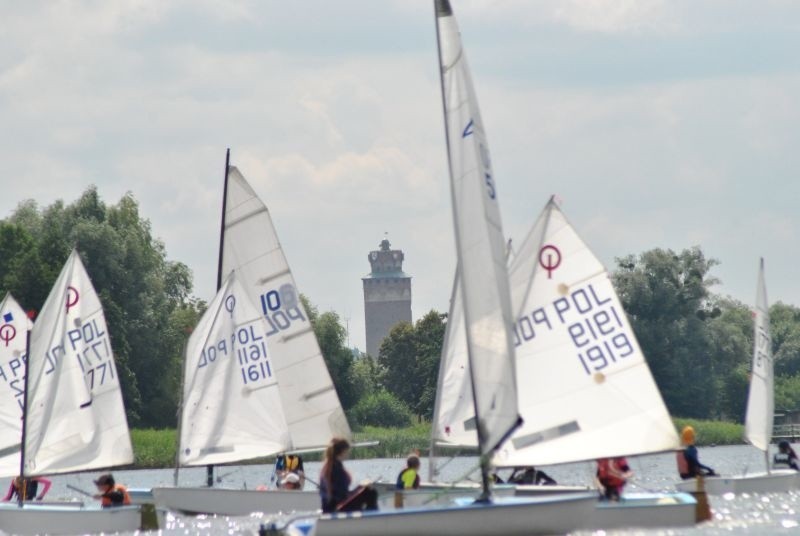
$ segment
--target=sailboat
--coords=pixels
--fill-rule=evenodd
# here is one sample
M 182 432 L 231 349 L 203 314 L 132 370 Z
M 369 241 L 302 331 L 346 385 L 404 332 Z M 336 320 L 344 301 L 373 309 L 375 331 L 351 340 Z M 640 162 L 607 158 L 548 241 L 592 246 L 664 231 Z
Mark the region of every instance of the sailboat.
M 0 476 L 5 477 L 12 477 L 19 474 L 23 408 L 24 404 L 24 385 L 27 333 L 33 326 L 26 313 L 9 292 L 0 303 L 0 375 L 6 381 L 0 382 Z
M 519 405 L 525 423 L 497 452 L 492 462 L 497 468 L 536 466 L 676 450 L 679 439 L 606 270 L 570 224 L 552 197 L 510 264 L 511 293 L 517 314 L 513 336 L 516 347 Z M 468 364 L 464 362 L 460 342 L 464 337 L 459 318 L 455 317 L 443 354 L 440 373 L 440 387 L 432 428 L 433 444 L 469 446 L 468 428 L 472 426 L 473 416 L 464 400 L 469 388 L 465 376 Z M 600 503 L 587 528 L 690 525 L 695 522 L 695 500 L 685 494 L 626 494 L 623 503 Z M 517 495 L 564 492 L 557 486 L 518 485 Z
M 281 452 L 306 452 L 323 450 L 332 437 L 350 437 L 350 429 L 316 339 L 307 313 L 300 300 L 300 295 L 267 208 L 238 169 L 230 164 L 227 153 L 219 266 L 218 273 L 221 280 L 234 270 L 246 299 L 259 310 L 266 326 L 264 337 L 277 380 L 283 416 L 288 427 L 288 441 Z M 161 487 L 152 489 L 155 501 L 161 507 L 184 512 L 232 515 L 244 515 L 256 512 L 310 511 L 319 509 L 319 496 L 316 491 L 256 490 L 230 490 L 209 487 L 205 488 Z M 227 462 L 243 461 L 253 456 L 237 458 L 227 458 Z M 184 414 L 183 427 L 191 421 L 191 417 Z M 237 412 L 239 408 L 232 406 L 225 411 Z M 266 448 L 260 456 L 269 455 Z
M 781 492 L 800 489 L 800 474 L 794 470 L 772 470 L 770 466 L 769 447 L 772 438 L 774 418 L 774 381 L 772 347 L 769 323 L 769 306 L 767 296 L 764 271 L 764 261 L 762 257 L 759 268 L 754 317 L 754 346 L 748 400 L 745 421 L 745 440 L 764 453 L 766 472 L 728 477 L 722 476 L 711 476 L 703 478 L 705 490 L 708 494 L 719 495 L 729 493 L 758 493 Z M 683 491 L 694 491 L 698 484 L 695 478 L 676 484 L 676 488 Z
M 539 498 L 493 497 L 489 479 L 490 463 L 497 450 L 523 423 L 519 415 L 508 273 L 506 265 L 505 243 L 487 141 L 455 19 L 448 0 L 436 0 L 435 4 L 445 126 L 448 154 L 456 247 L 460 277 L 461 306 L 458 311 L 463 317 L 471 408 L 474 424 L 472 432 L 479 450 L 482 482 L 480 496 L 453 505 L 348 514 L 325 514 L 315 522 L 315 535 L 376 535 L 393 536 L 427 533 L 468 536 L 489 534 L 520 535 L 563 533 L 583 526 L 584 520 L 594 511 L 595 495 L 589 492 Z
M 48 297 L 32 330 L 23 325 L 30 338 L 23 398 L 21 473 L 25 477 L 68 473 L 127 465 L 133 462 L 133 454 L 120 386 L 102 306 L 77 252 L 73 250 Z M 140 507 L 99 508 L 26 504 L 17 506 L 4 504 L 0 507 L 0 531 L 21 534 L 66 534 L 138 530 L 141 524 Z

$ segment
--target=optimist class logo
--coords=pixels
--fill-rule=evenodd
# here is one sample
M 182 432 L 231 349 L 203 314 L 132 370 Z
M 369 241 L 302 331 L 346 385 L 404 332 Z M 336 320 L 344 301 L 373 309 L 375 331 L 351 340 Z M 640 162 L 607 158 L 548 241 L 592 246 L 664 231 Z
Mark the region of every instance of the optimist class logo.
M 5 347 L 8 347 L 9 343 L 16 337 L 16 328 L 10 323 L 14 320 L 12 312 L 9 312 L 4 314 L 2 318 L 5 323 L 0 327 L 0 340 L 4 342 Z
M 78 303 L 79 299 L 79 294 L 78 290 L 74 287 L 68 285 L 66 296 L 66 307 L 67 313 L 74 306 Z

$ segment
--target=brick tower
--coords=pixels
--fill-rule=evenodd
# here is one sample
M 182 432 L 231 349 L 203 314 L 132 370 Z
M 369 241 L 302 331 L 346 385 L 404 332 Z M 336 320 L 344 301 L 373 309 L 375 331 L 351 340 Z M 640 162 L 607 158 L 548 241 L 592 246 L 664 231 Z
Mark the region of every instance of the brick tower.
M 392 250 L 388 239 L 384 237 L 378 249 L 370 252 L 368 257 L 371 267 L 371 273 L 362 278 L 364 293 L 366 336 L 366 353 L 377 359 L 381 343 L 397 323 L 404 321 L 411 322 L 411 277 L 402 271 L 404 256 L 402 250 Z

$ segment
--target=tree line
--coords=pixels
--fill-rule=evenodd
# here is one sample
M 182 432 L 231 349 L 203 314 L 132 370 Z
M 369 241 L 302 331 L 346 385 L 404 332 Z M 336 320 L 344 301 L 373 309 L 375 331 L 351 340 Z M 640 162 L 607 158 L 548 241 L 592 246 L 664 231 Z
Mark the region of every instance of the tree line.
M 129 192 L 115 204 L 105 204 L 92 186 L 68 206 L 62 200 L 41 208 L 33 201 L 21 202 L 9 217 L 0 221 L 0 296 L 9 290 L 25 309 L 40 309 L 72 248 L 77 248 L 103 303 L 131 426 L 162 428 L 175 426 L 185 341 L 206 306 L 192 295 L 192 273 L 185 264 L 168 259 L 165 245 L 154 236 L 148 220 L 141 217 L 136 199 Z M 739 421 L 743 420 L 753 342 L 753 321 L 750 305 L 713 292 L 718 280 L 711 274 L 718 261 L 706 258 L 699 246 L 678 252 L 659 248 L 617 259 L 611 278 L 672 416 Z M 432 418 L 447 314 L 432 310 L 414 323 L 398 323 L 384 340 L 377 356 L 368 356 L 347 347 L 347 332 L 338 314 L 332 311 L 320 312 L 307 297 L 302 298 L 338 393 L 352 425 L 402 426 Z M 780 302 L 771 305 L 771 329 L 776 378 L 776 408 L 800 409 L 800 308 Z

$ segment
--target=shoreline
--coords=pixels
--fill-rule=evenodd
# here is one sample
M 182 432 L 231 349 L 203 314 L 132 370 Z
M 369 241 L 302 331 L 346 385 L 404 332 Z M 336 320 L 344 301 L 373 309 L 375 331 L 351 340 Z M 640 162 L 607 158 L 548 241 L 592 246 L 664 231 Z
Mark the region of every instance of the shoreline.
M 418 451 L 423 455 L 427 455 L 430 449 L 430 423 L 422 423 L 403 428 L 364 427 L 353 434 L 353 442 L 378 440 L 380 445 L 370 447 L 354 448 L 352 458 L 357 459 L 392 458 L 403 458 L 413 451 Z M 154 469 L 171 468 L 175 466 L 177 433 L 175 429 L 131 429 L 131 435 L 134 453 L 134 463 L 125 469 Z M 744 428 L 741 424 L 724 421 L 720 421 L 680 418 L 673 418 L 677 431 L 688 424 L 695 428 L 698 440 L 697 445 L 701 447 L 708 446 L 744 444 L 743 436 Z M 436 452 L 452 456 L 468 456 L 477 454 L 476 450 L 467 448 L 451 449 L 438 448 Z M 239 463 L 244 465 L 270 463 L 274 460 L 274 456 L 268 456 Z M 308 461 L 319 461 L 322 457 L 322 452 L 303 454 L 304 459 Z

